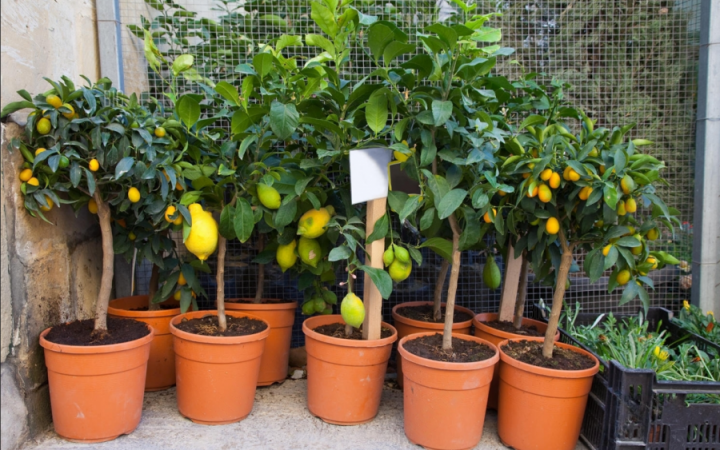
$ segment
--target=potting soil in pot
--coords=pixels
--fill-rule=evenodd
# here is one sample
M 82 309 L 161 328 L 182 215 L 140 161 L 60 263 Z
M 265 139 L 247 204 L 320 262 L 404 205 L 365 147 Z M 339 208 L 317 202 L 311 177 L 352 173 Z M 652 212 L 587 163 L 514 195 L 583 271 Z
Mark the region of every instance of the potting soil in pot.
M 434 320 L 433 315 L 434 317 L 433 305 L 429 304 L 423 305 L 409 306 L 396 309 L 396 313 L 406 318 L 424 322 L 435 323 L 444 323 L 445 319 L 445 315 L 444 308 L 441 308 L 441 316 L 440 320 Z M 458 323 L 472 320 L 473 317 L 469 314 L 465 312 L 456 310 L 453 317 L 453 322 Z
M 94 319 L 81 320 L 54 326 L 44 338 L 50 342 L 63 345 L 86 346 L 93 346 L 118 344 L 137 340 L 149 334 L 150 330 L 146 324 L 138 321 L 127 319 L 107 318 L 107 333 L 97 336 L 92 335 L 94 328 Z
M 488 346 L 473 341 L 452 337 L 452 353 L 447 353 L 442 348 L 443 335 L 439 333 L 432 335 L 424 336 L 419 338 L 406 341 L 403 346 L 408 352 L 421 357 L 435 361 L 463 363 L 482 361 L 493 357 L 496 353 L 494 349 Z
M 541 337 L 545 335 L 539 332 L 536 326 L 532 325 L 529 326 L 523 325 L 518 329 L 514 326 L 512 322 L 508 321 L 489 321 L 487 322 L 483 321 L 481 323 L 487 326 L 504 332 L 520 335 L 535 337 Z
M 246 299 L 226 300 L 226 304 L 230 304 L 234 303 L 239 304 L 256 304 L 260 305 L 277 304 L 286 304 L 293 303 L 294 300 L 268 299 L 263 298 L 257 303 L 251 299 Z
M 224 332 L 221 332 L 218 325 L 218 317 L 215 315 L 209 315 L 204 317 L 189 320 L 184 319 L 175 326 L 180 330 L 189 333 L 207 336 L 244 336 L 258 333 L 266 329 L 267 325 L 265 322 L 247 317 L 238 317 L 226 316 L 227 328 Z
M 354 328 L 352 333 L 349 337 L 345 333 L 345 325 L 341 323 L 333 323 L 329 324 L 323 325 L 313 329 L 317 333 L 328 336 L 342 339 L 359 340 L 363 340 L 362 331 L 363 330 Z M 387 338 L 393 335 L 392 330 L 385 328 L 381 328 L 381 339 Z
M 587 356 L 567 349 L 560 348 L 556 346 L 553 351 L 553 357 L 549 359 L 544 357 L 542 353 L 543 342 L 539 341 L 512 341 L 503 347 L 503 352 L 514 359 L 524 363 L 539 367 L 558 370 L 580 370 L 592 368 L 595 364 L 595 361 Z

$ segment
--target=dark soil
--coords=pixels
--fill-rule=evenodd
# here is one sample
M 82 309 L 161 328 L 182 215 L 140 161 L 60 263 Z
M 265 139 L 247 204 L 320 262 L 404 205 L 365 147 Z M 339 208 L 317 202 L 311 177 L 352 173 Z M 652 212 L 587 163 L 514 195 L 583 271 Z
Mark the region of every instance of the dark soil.
M 179 304 L 173 305 L 167 305 L 161 304 L 160 306 L 160 310 L 166 310 L 175 309 L 179 308 Z M 139 311 L 137 312 L 149 311 L 149 307 L 147 306 L 143 306 L 145 307 L 132 308 L 128 310 L 131 311 Z
M 280 304 L 293 303 L 293 300 L 270 299 L 262 299 L 258 304 Z M 230 301 L 226 300 L 226 303 L 253 304 L 255 303 L 253 299 L 235 299 Z
M 94 319 L 81 320 L 59 325 L 52 328 L 45 338 L 49 341 L 57 344 L 79 346 L 93 346 L 117 344 L 133 341 L 141 338 L 151 333 L 148 327 L 145 323 L 129 319 L 108 318 L 107 323 L 108 329 L 107 333 L 93 336 L 94 324 Z
M 266 323 L 262 321 L 245 317 L 238 318 L 230 316 L 226 316 L 227 324 L 227 329 L 222 333 L 218 326 L 218 319 L 216 315 L 210 315 L 200 318 L 187 320 L 185 317 L 176 327 L 182 331 L 194 334 L 208 336 L 223 336 L 227 337 L 252 335 L 261 332 L 267 328 Z
M 438 333 L 432 335 L 424 336 L 419 338 L 406 341 L 403 346 L 407 351 L 415 355 L 428 359 L 436 361 L 459 363 L 464 363 L 482 361 L 490 358 L 495 354 L 495 350 L 488 346 L 472 341 L 465 340 L 454 337 L 452 339 L 452 353 L 446 353 L 442 348 L 442 334 Z
M 345 325 L 340 323 L 335 323 L 331 324 L 326 324 L 313 329 L 317 333 L 336 338 L 355 340 L 362 340 L 362 330 L 354 328 L 352 335 L 348 336 L 345 335 Z M 390 337 L 393 333 L 391 329 L 385 328 L 381 328 L 381 339 Z
M 512 322 L 508 321 L 493 321 L 489 322 L 481 322 L 483 324 L 495 329 L 509 333 L 534 337 L 541 337 L 545 335 L 539 332 L 536 326 L 532 325 L 528 326 L 522 325 L 520 329 L 515 328 Z
M 433 323 L 444 323 L 445 319 L 445 307 L 441 308 L 441 319 L 437 321 L 433 319 L 433 305 L 427 304 L 428 305 L 409 306 L 396 309 L 396 313 L 404 317 L 419 321 Z M 456 310 L 454 314 L 453 321 L 455 323 L 463 322 L 474 319 L 469 313 Z
M 510 342 L 502 348 L 506 354 L 519 361 L 539 367 L 558 370 L 568 370 L 566 371 L 588 369 L 594 367 L 595 361 L 589 357 L 570 350 L 565 349 L 555 346 L 552 359 L 547 359 L 542 354 L 543 341 L 517 341 L 515 342 Z

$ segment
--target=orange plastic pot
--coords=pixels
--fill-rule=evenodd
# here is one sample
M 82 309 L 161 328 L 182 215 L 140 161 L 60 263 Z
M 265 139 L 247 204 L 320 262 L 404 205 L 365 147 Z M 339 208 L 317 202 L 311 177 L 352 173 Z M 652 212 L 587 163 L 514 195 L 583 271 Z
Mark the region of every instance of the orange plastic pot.
M 289 356 L 292 334 L 292 329 L 295 319 L 295 312 L 297 308 L 297 302 L 279 303 L 279 299 L 273 303 L 233 303 L 233 299 L 225 302 L 226 310 L 234 310 L 243 311 L 266 321 L 270 326 L 270 333 L 266 341 L 261 363 L 258 381 L 258 386 L 265 386 L 286 380 L 288 374 Z M 262 300 L 266 302 L 275 300 Z
M 172 344 L 173 340 L 169 330 L 169 324 L 171 319 L 180 313 L 180 308 L 166 309 L 151 311 L 132 311 L 131 309 L 148 306 L 148 295 L 118 298 L 109 303 L 108 312 L 109 317 L 122 318 L 129 318 L 146 323 L 152 327 L 155 333 L 150 348 L 150 354 L 145 385 L 145 391 L 157 391 L 166 389 L 175 385 L 175 358 Z
M 40 336 L 40 345 L 44 348 L 45 362 L 48 372 L 50 398 L 54 429 L 63 438 L 76 442 L 91 443 L 108 441 L 135 430 L 141 420 L 146 373 L 153 333 L 152 328 L 148 335 L 136 340 L 119 344 L 95 346 L 76 346 L 57 344 L 44 339 L 51 329 L 45 329 Z
M 345 323 L 339 315 L 322 315 L 306 319 L 303 324 L 303 331 L 306 337 L 307 365 L 307 401 L 309 411 L 326 422 L 339 425 L 354 425 L 369 422 L 377 415 L 388 361 L 391 355 L 392 345 L 397 339 L 397 331 L 387 323 L 382 322 L 382 327 L 391 329 L 393 333 L 390 337 L 377 340 L 352 340 L 329 337 L 313 331 L 317 327 L 333 323 Z
M 542 338 L 515 338 L 498 344 L 501 357 L 498 420 L 498 433 L 503 443 L 517 450 L 572 450 L 576 448 L 589 392 L 591 388 L 593 378 L 599 369 L 599 362 L 593 355 L 586 351 L 568 344 L 556 342 L 555 346 L 586 355 L 595 361 L 594 367 L 585 370 L 569 371 L 542 368 L 517 361 L 503 352 L 503 348 L 509 341 L 532 340 L 542 341 Z
M 497 346 L 501 342 L 506 340 L 526 336 L 503 331 L 486 325 L 482 322 L 492 322 L 498 319 L 498 313 L 482 313 L 476 315 L 472 322 L 475 328 L 474 335 L 488 341 Z M 497 410 L 498 404 L 499 378 L 500 364 L 495 365 L 495 373 L 491 384 L 488 402 L 488 408 Z M 540 333 L 545 333 L 547 327 L 547 323 L 527 318 L 522 318 L 522 325 L 527 326 L 535 326 Z M 560 337 L 560 332 L 558 331 L 555 337 L 555 341 L 558 341 Z
M 242 420 L 250 414 L 253 406 L 260 365 L 265 343 L 270 331 L 269 327 L 259 333 L 247 336 L 227 337 L 205 336 L 184 332 L 174 326 L 185 318 L 189 319 L 200 318 L 210 315 L 217 315 L 217 311 L 196 311 L 179 315 L 171 320 L 170 329 L 174 339 L 174 348 L 176 359 L 177 402 L 179 411 L 182 415 L 199 424 L 216 425 L 232 423 Z M 226 311 L 226 316 L 259 318 L 237 311 Z
M 434 331 L 404 337 L 399 343 L 398 350 L 403 360 L 405 381 L 404 398 L 404 424 L 405 434 L 412 443 L 430 449 L 458 450 L 472 448 L 481 440 L 490 385 L 493 375 L 493 370 L 499 359 L 497 348 L 487 341 L 473 336 L 461 334 L 452 334 L 455 338 L 473 341 L 490 346 L 496 351 L 494 356 L 484 361 L 465 363 L 451 363 L 431 360 L 409 353 L 403 346 L 409 341 L 423 336 L 434 335 Z
M 444 327 L 444 323 L 439 323 L 425 322 L 407 318 L 398 314 L 397 309 L 410 306 L 430 305 L 434 302 L 420 301 L 414 302 L 407 302 L 396 305 L 392 310 L 392 315 L 394 324 L 398 332 L 398 339 L 401 339 L 408 335 L 433 331 L 442 333 Z M 452 334 L 470 334 L 472 319 L 466 321 L 453 323 Z M 396 358 L 397 368 L 397 383 L 402 389 L 403 385 L 402 358 Z M 474 313 L 469 309 L 456 305 L 455 312 L 464 312 L 473 317 Z M 445 309 L 445 303 L 442 303 L 440 308 Z

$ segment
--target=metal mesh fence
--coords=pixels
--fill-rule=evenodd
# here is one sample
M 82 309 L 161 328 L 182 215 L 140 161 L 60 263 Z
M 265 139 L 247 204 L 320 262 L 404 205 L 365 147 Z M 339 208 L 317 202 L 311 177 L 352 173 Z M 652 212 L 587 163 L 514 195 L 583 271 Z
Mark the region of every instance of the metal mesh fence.
M 496 71 L 513 79 L 525 72 L 538 72 L 545 82 L 557 77 L 573 85 L 565 95 L 602 126 L 637 123 L 630 136 L 654 140 L 651 152 L 668 166 L 664 173 L 669 183 L 661 192 L 671 206 L 678 209 L 683 226 L 672 233 L 665 229 L 660 240 L 653 242 L 653 249 L 669 251 L 684 261 L 691 261 L 692 239 L 694 149 L 700 0 L 478 0 L 478 13 L 501 12 L 491 25 L 503 28 L 503 45 L 517 49 L 513 57 L 498 65 Z M 250 61 L 258 45 L 282 34 L 304 35 L 318 31 L 309 17 L 310 0 L 120 0 L 126 90 L 160 97 L 161 83 L 148 68 L 143 53 L 140 28 L 150 28 L 160 48 L 178 53 L 195 53 L 197 67 L 202 67 L 202 75 L 215 80 L 239 80 L 238 65 Z M 392 1 L 356 0 L 355 6 L 364 13 L 402 22 L 413 40 L 418 30 L 453 11 L 450 5 L 429 0 L 400 0 Z M 456 302 L 476 312 L 496 311 L 501 291 L 487 289 L 482 282 L 482 270 L 487 254 L 465 251 Z M 253 242 L 243 245 L 236 241 L 228 243 L 225 290 L 228 298 L 255 296 L 257 265 L 250 263 L 257 252 Z M 592 286 L 581 271 L 582 254 L 571 270 L 571 285 L 565 299 L 582 302 L 584 311 L 637 311 L 637 301 L 618 308 L 619 293 L 607 294 L 607 276 Z M 403 301 L 430 300 L 441 263 L 435 253 L 423 251 L 424 265 L 415 269 L 410 279 L 396 286 L 391 299 L 384 303 L 384 320 L 390 320 L 391 307 Z M 652 304 L 676 309 L 679 302 L 690 297 L 691 276 L 676 267 L 650 273 L 656 288 L 651 294 Z M 266 267 L 265 297 L 302 300 L 292 281 L 274 265 Z M 353 76 L 362 77 L 375 69 L 365 53 L 356 48 L 351 56 Z M 552 288 L 529 284 L 528 302 L 552 298 Z M 215 277 L 202 274 L 202 281 L 211 298 L 199 301 L 201 308 L 214 306 Z M 148 264 L 137 264 L 137 291 L 147 290 Z M 294 345 L 298 345 L 303 337 L 299 326 L 295 327 Z M 314 50 L 299 48 L 296 54 L 303 56 Z M 503 270 L 501 256 L 494 255 Z M 345 290 L 336 288 L 341 298 Z

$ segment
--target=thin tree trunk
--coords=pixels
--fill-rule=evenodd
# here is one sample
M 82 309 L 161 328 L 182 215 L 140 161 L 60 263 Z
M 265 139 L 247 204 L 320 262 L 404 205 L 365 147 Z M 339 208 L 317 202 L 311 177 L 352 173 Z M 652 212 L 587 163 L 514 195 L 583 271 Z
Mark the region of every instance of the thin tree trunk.
M 253 303 L 257 304 L 261 303 L 263 296 L 264 287 L 265 271 L 265 264 L 258 264 L 257 280 L 256 293 L 254 298 Z M 258 236 L 257 248 L 258 252 L 262 252 L 264 248 L 264 235 L 260 234 Z
M 461 255 L 459 248 L 460 230 L 457 221 L 453 213 L 449 218 L 453 233 L 452 248 L 452 263 L 445 312 L 445 318 L 443 334 L 443 342 L 442 346 L 444 351 L 448 352 L 452 352 L 452 329 L 454 322 L 454 309 L 461 262 Z
M 98 217 L 101 230 L 103 255 L 103 269 L 100 286 L 96 303 L 95 321 L 93 335 L 96 338 L 101 338 L 107 334 L 107 312 L 111 294 L 112 284 L 114 273 L 114 258 L 113 239 L 111 225 L 111 213 L 108 205 L 103 201 L 101 193 L 96 189 L 94 199 L 98 207 Z
M 561 262 L 557 277 L 552 306 L 547 329 L 545 335 L 543 347 L 543 357 L 552 359 L 554 343 L 554 338 L 557 331 L 560 315 L 562 310 L 563 302 L 569 270 L 571 266 L 573 257 L 572 253 L 573 247 L 568 245 L 565 239 L 562 229 L 560 229 L 558 238 L 561 244 L 562 250 Z
M 352 276 L 352 273 L 350 273 L 348 279 L 348 293 L 352 293 L 353 291 L 354 284 L 354 280 Z M 353 326 L 346 323 L 345 328 L 345 336 L 348 337 L 352 335 L 353 331 Z M 349 271 L 353 269 L 353 267 L 349 267 Z
M 217 298 L 216 303 L 219 328 L 223 333 L 227 328 L 227 322 L 225 312 L 224 275 L 224 268 L 226 249 L 226 239 L 221 235 L 219 235 L 218 244 L 217 269 L 216 277 L 217 291 Z
M 439 321 L 441 317 L 441 306 L 442 294 L 445 282 L 450 265 L 448 261 L 443 258 L 442 263 L 435 287 L 434 294 L 433 313 L 433 317 L 435 321 Z
M 159 268 L 157 265 L 153 264 L 148 290 L 148 310 L 153 311 L 160 310 L 160 304 L 152 301 L 153 298 L 157 292 L 159 287 Z
M 522 325 L 522 321 L 526 302 L 528 278 L 528 261 L 526 252 L 524 250 L 523 255 L 523 259 L 521 268 L 518 292 L 518 296 L 516 301 L 515 308 L 514 324 L 515 329 L 520 329 Z

